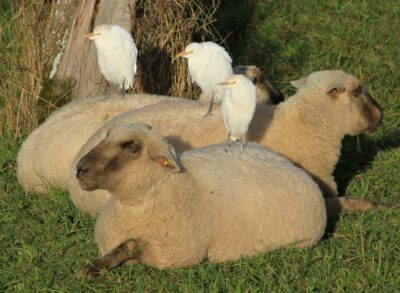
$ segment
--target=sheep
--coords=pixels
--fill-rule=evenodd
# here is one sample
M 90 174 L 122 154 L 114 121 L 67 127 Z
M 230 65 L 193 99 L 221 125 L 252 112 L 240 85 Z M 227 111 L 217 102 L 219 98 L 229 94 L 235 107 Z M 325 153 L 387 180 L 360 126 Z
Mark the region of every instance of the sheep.
M 383 115 L 379 105 L 360 84 L 356 78 L 342 71 L 323 71 L 313 73 L 303 79 L 292 83 L 300 88 L 294 96 L 276 106 L 258 105 L 247 135 L 247 141 L 256 141 L 262 145 L 266 146 L 287 158 L 310 174 L 316 180 L 326 198 L 329 217 L 335 217 L 340 209 L 349 211 L 371 209 L 373 205 L 368 202 L 348 197 L 338 197 L 336 184 L 332 175 L 340 154 L 342 138 L 346 135 L 355 135 L 374 130 L 381 124 Z M 165 136 L 178 152 L 224 141 L 226 134 L 220 108 L 215 109 L 216 115 L 203 118 L 203 112 L 208 102 L 197 102 L 185 100 L 166 100 L 160 103 L 125 113 L 114 118 L 97 131 L 80 150 L 70 168 L 70 174 L 67 185 L 72 200 L 78 208 L 94 216 L 101 210 L 110 196 L 108 192 L 99 190 L 90 193 L 81 189 L 75 177 L 75 167 L 78 161 L 103 139 L 110 127 L 127 123 L 140 122 L 149 124 Z
M 30 191 L 45 192 L 51 185 L 56 186 L 65 187 L 69 174 L 69 168 L 74 158 L 84 143 L 89 139 L 92 134 L 106 122 L 115 116 L 133 109 L 143 107 L 147 105 L 157 103 L 163 100 L 177 98 L 162 96 L 155 96 L 143 94 L 130 95 L 132 96 L 105 98 L 106 97 L 90 98 L 82 98 L 69 103 L 53 113 L 49 118 L 31 133 L 21 146 L 17 159 L 17 173 L 18 179 L 26 192 Z M 246 71 L 245 74 L 251 79 L 253 75 L 253 71 Z
M 233 67 L 233 74 L 241 74 L 246 76 L 253 82 L 256 87 L 256 95 L 258 104 L 278 104 L 284 100 L 284 96 L 268 79 L 264 78 L 263 74 L 259 68 L 253 65 L 241 65 Z
M 45 192 L 50 185 L 65 186 L 68 176 L 70 166 L 75 156 L 84 143 L 89 139 L 92 134 L 106 122 L 120 113 L 161 101 L 164 97 L 142 94 L 140 95 L 126 96 L 125 98 L 117 97 L 82 98 L 74 101 L 57 110 L 42 124 L 31 133 L 21 146 L 17 158 L 17 175 L 18 179 L 25 191 Z
M 95 227 L 95 237 L 101 257 L 81 271 L 80 275 L 92 276 L 97 270 L 113 267 L 127 260 L 136 261 L 158 268 L 175 268 L 195 265 L 205 258 L 212 262 L 223 262 L 253 255 L 284 246 L 293 246 L 301 248 L 314 246 L 323 236 L 326 226 L 326 212 L 321 191 L 312 179 L 302 170 L 283 157 L 255 143 L 249 143 L 245 153 L 240 153 L 236 147 L 231 147 L 234 151 L 228 154 L 224 153 L 224 145 L 216 145 L 184 152 L 176 156 L 174 148 L 157 132 L 147 125 L 139 124 L 128 124 L 110 128 L 107 137 L 78 162 L 76 169 L 76 175 L 82 188 L 86 190 L 105 189 L 113 195 L 98 217 Z

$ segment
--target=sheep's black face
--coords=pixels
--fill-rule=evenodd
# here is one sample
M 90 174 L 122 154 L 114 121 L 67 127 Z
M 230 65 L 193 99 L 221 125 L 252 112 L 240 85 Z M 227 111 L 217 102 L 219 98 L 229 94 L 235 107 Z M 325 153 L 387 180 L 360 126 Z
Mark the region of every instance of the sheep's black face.
M 383 114 L 382 110 L 376 101 L 360 84 L 354 84 L 346 88 L 346 93 L 348 97 L 351 121 L 350 125 L 352 125 L 349 130 L 348 134 L 352 135 L 356 135 L 367 132 L 372 132 L 376 130 L 382 123 L 383 119 Z
M 375 131 L 382 123 L 383 117 L 383 113 L 380 107 L 374 98 L 356 81 L 350 79 L 346 82 L 344 82 L 342 86 L 329 88 L 327 93 L 338 108 L 334 109 L 337 113 L 344 130 L 345 134 L 352 135 L 357 135 L 362 133 Z
M 85 190 L 90 191 L 97 189 L 106 189 L 104 182 L 108 179 L 111 174 L 115 174 L 131 161 L 139 156 L 142 148 L 140 141 L 132 139 L 112 140 L 106 138 L 90 151 L 86 156 L 81 159 L 77 165 L 77 171 L 76 176 L 79 181 L 81 188 Z
M 367 124 L 366 132 L 373 132 L 382 124 L 383 118 L 383 113 L 381 108 L 374 98 L 363 88 L 363 87 L 359 86 L 352 91 L 352 97 L 356 104 L 362 117 L 364 118 Z

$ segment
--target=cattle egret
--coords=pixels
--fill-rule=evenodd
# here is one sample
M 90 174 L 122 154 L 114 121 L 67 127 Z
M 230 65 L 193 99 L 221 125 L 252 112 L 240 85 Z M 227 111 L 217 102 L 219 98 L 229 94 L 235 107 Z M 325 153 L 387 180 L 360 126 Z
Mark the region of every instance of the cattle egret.
M 232 60 L 227 51 L 222 47 L 213 42 L 205 42 L 201 43 L 192 43 L 187 46 L 184 51 L 177 54 L 175 58 L 184 57 L 188 59 L 188 65 L 189 71 L 192 81 L 196 83 L 201 88 L 202 94 L 210 98 L 211 98 L 209 109 L 206 115 L 211 115 L 214 98 L 218 101 L 220 101 L 220 93 L 217 84 L 228 79 L 233 73 L 231 64 Z
M 229 151 L 229 148 L 232 142 L 239 141 L 241 142 L 241 151 L 244 151 L 245 135 L 255 112 L 256 104 L 256 89 L 253 83 L 248 78 L 243 75 L 232 75 L 227 81 L 217 84 L 225 89 L 222 99 L 222 111 L 224 123 L 228 131 L 228 135 L 226 151 Z
M 108 82 L 116 84 L 121 88 L 123 93 L 133 86 L 137 67 L 137 59 L 138 51 L 130 33 L 118 25 L 110 25 L 105 24 L 96 26 L 92 33 L 83 36 L 93 41 L 97 49 L 97 55 L 100 71 Z

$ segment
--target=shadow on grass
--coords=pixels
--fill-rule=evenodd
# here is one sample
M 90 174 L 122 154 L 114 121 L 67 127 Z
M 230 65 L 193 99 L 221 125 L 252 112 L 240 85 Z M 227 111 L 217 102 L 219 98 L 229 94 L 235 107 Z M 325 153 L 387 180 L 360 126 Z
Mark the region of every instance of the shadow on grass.
M 400 132 L 395 132 L 393 133 L 387 133 L 384 137 L 374 140 L 364 135 L 361 135 L 357 137 L 346 137 L 342 144 L 341 156 L 334 172 L 334 178 L 338 185 L 338 195 L 345 195 L 350 181 L 358 174 L 366 170 L 371 164 L 378 152 L 379 151 L 400 147 Z
M 218 32 L 222 38 L 226 38 L 226 46 L 234 59 L 238 58 L 242 54 L 245 47 L 244 43 L 245 37 L 251 23 L 254 14 L 255 6 L 255 1 L 251 0 L 222 0 L 219 8 L 216 14 L 217 21 L 215 25 Z

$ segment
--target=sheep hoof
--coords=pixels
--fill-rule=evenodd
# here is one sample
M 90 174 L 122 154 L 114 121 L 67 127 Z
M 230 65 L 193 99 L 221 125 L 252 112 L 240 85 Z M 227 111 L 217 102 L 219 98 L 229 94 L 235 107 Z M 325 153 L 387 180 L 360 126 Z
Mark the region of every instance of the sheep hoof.
M 85 278 L 88 280 L 93 280 L 94 276 L 99 274 L 100 271 L 99 270 L 94 264 L 90 263 L 91 264 L 86 265 L 82 270 L 77 273 L 77 278 Z
M 374 204 L 368 201 L 352 197 L 341 197 L 340 200 L 342 206 L 347 212 L 362 211 L 371 210 L 376 208 Z

